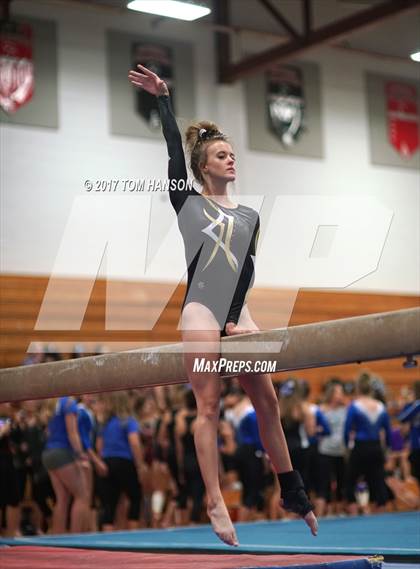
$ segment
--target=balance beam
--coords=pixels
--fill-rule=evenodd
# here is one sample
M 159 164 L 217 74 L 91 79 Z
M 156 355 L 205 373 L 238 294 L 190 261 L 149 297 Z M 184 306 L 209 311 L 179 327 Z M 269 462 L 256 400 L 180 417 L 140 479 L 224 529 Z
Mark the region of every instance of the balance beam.
M 221 356 L 228 361 L 276 361 L 276 372 L 287 371 L 412 356 L 420 353 L 420 308 L 408 309 L 308 324 L 223 338 L 221 342 Z M 92 356 L 83 358 L 8 368 L 0 370 L 0 402 L 8 402 L 129 389 L 175 384 L 188 382 L 183 362 L 183 343 Z M 224 377 L 236 375 L 228 372 Z

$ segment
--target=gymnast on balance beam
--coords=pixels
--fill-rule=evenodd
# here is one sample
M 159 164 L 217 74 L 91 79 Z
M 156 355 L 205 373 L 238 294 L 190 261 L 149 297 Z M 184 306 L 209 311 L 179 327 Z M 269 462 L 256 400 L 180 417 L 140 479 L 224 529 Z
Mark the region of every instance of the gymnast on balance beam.
M 184 348 L 186 369 L 197 403 L 197 416 L 194 437 L 198 459 L 207 494 L 207 512 L 215 532 L 220 539 L 230 545 L 238 545 L 238 540 L 220 490 L 217 439 L 221 378 L 217 371 L 194 372 L 194 361 L 198 356 L 212 362 L 220 360 L 220 337 L 259 331 L 249 312 L 245 298 L 254 281 L 254 262 L 259 231 L 259 215 L 253 208 L 231 202 L 226 186 L 236 178 L 234 151 L 227 138 L 214 123 L 203 121 L 190 125 L 186 132 L 186 144 L 190 157 L 190 165 L 196 181 L 203 186 L 202 194 L 193 189 L 186 190 L 187 172 L 181 137 L 171 106 L 168 87 L 162 79 L 144 66 L 138 65 L 136 70 L 129 71 L 129 79 L 133 85 L 157 97 L 161 121 L 169 155 L 170 200 L 178 217 L 178 224 L 183 238 L 188 269 L 187 290 L 182 309 L 181 325 L 184 347 L 192 343 L 205 343 L 206 349 L 201 353 L 190 353 Z M 279 406 L 270 374 L 239 375 L 239 382 L 250 398 L 257 414 L 260 437 L 279 479 L 283 508 L 300 515 L 308 525 L 313 535 L 317 535 L 317 521 L 307 495 L 299 472 L 293 469 L 280 420 Z

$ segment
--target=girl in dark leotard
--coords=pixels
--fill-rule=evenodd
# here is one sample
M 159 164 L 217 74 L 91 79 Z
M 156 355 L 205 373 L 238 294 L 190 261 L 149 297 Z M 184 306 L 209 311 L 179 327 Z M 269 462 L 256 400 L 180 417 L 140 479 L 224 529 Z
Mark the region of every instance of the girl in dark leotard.
M 170 191 L 170 199 L 178 217 L 178 224 L 183 238 L 188 272 L 187 291 L 182 308 L 191 303 L 197 303 L 208 308 L 217 321 L 218 327 L 224 335 L 227 322 L 238 324 L 246 293 L 253 284 L 256 246 L 259 230 L 259 215 L 254 209 L 241 205 L 234 207 L 224 194 L 215 196 L 202 194 L 193 189 L 179 189 L 185 187 L 188 179 L 180 133 L 167 95 L 157 97 L 164 135 L 167 143 L 170 158 L 169 165 L 169 178 L 174 189 Z M 218 141 L 220 146 L 216 166 L 221 171 L 216 174 L 225 186 L 225 176 L 233 180 L 235 175 L 234 160 L 231 147 L 226 141 L 226 137 L 218 131 L 216 125 L 206 122 L 189 128 L 187 134 L 187 142 L 190 148 L 193 162 L 201 162 L 200 153 L 211 142 Z M 197 170 L 199 181 L 204 182 L 203 175 Z M 201 323 L 199 329 L 203 329 Z
M 182 311 L 181 327 L 184 346 L 186 370 L 197 401 L 197 416 L 194 433 L 197 455 L 207 494 L 207 511 L 214 530 L 220 539 L 231 545 L 238 545 L 237 537 L 221 493 L 219 478 L 217 436 L 221 382 L 219 372 L 194 372 L 195 358 L 204 358 L 211 363 L 220 360 L 220 336 L 240 334 L 259 330 L 248 311 L 245 296 L 253 282 L 254 260 L 259 227 L 259 216 L 255 210 L 232 202 L 227 193 L 227 184 L 235 180 L 235 156 L 228 140 L 213 123 L 203 122 L 190 126 L 186 133 L 187 143 L 191 157 L 191 168 L 196 179 L 204 187 L 201 194 L 194 190 L 185 190 L 187 172 L 181 137 L 170 104 L 168 87 L 156 74 L 139 64 L 138 71 L 130 71 L 129 78 L 132 84 L 157 96 L 164 137 L 167 143 L 169 156 L 170 199 L 178 217 L 178 223 L 184 242 L 188 272 L 188 285 Z M 298 472 L 293 470 L 280 420 L 279 406 L 269 374 L 239 375 L 239 382 L 250 398 L 257 414 L 261 440 L 279 477 L 284 507 L 300 514 L 316 535 L 317 523 Z

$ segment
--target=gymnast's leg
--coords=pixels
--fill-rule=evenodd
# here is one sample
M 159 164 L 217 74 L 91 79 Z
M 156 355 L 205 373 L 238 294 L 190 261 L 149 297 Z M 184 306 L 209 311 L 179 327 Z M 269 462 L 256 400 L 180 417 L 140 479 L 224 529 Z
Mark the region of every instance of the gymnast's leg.
M 219 453 L 217 445 L 217 433 L 219 416 L 221 381 L 219 372 L 194 372 L 193 368 L 195 358 L 205 358 L 206 362 L 218 361 L 220 356 L 220 328 L 211 311 L 201 303 L 191 302 L 186 305 L 182 314 L 182 335 L 184 346 L 186 370 L 197 402 L 197 417 L 194 429 L 194 439 L 198 459 L 207 494 L 207 512 L 215 532 L 221 540 L 230 545 L 238 545 L 237 537 L 222 496 L 219 480 Z M 205 342 L 207 351 L 201 349 L 196 345 L 194 349 L 195 353 L 188 351 L 191 342 L 197 343 Z
M 277 397 L 272 382 L 270 374 L 239 375 L 240 384 L 250 398 L 257 415 L 259 431 L 262 443 L 269 457 L 278 476 L 282 492 L 283 507 L 301 515 L 310 528 L 313 535 L 317 535 L 317 521 L 305 492 L 299 473 L 293 469 L 287 444 L 280 420 L 280 412 Z M 258 328 L 252 319 L 246 304 L 242 309 L 237 328 L 227 324 L 226 329 L 228 334 L 239 330 L 258 331 Z

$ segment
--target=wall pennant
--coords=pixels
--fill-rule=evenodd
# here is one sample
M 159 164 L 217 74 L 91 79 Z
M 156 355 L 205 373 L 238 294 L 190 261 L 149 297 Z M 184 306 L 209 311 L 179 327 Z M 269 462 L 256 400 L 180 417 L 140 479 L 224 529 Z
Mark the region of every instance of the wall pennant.
M 386 103 L 386 110 L 388 129 L 388 137 L 391 144 L 403 158 L 409 158 L 415 153 L 419 146 L 419 114 L 417 104 L 417 90 L 415 86 L 395 81 L 389 81 L 385 83 Z
M 2 109 L 8 113 L 14 113 L 21 107 L 31 100 L 34 90 L 34 67 L 32 57 L 32 30 L 30 26 L 26 24 L 19 24 L 11 22 L 2 22 L 0 25 L 0 105 Z
M 266 74 L 266 100 L 270 130 L 275 134 L 282 144 L 286 147 L 291 147 L 296 143 L 304 129 L 305 101 L 304 96 L 302 75 L 301 70 L 295 67 L 280 65 L 274 65 Z
M 137 43 L 133 45 L 132 51 L 134 70 L 140 64 L 146 67 L 161 77 L 168 86 L 173 107 L 175 110 L 175 105 L 173 83 L 173 68 L 172 53 L 170 48 L 159 45 L 153 45 L 149 43 Z M 151 129 L 155 131 L 160 129 L 160 120 L 156 97 L 139 88 L 136 94 L 136 110 L 148 124 Z

